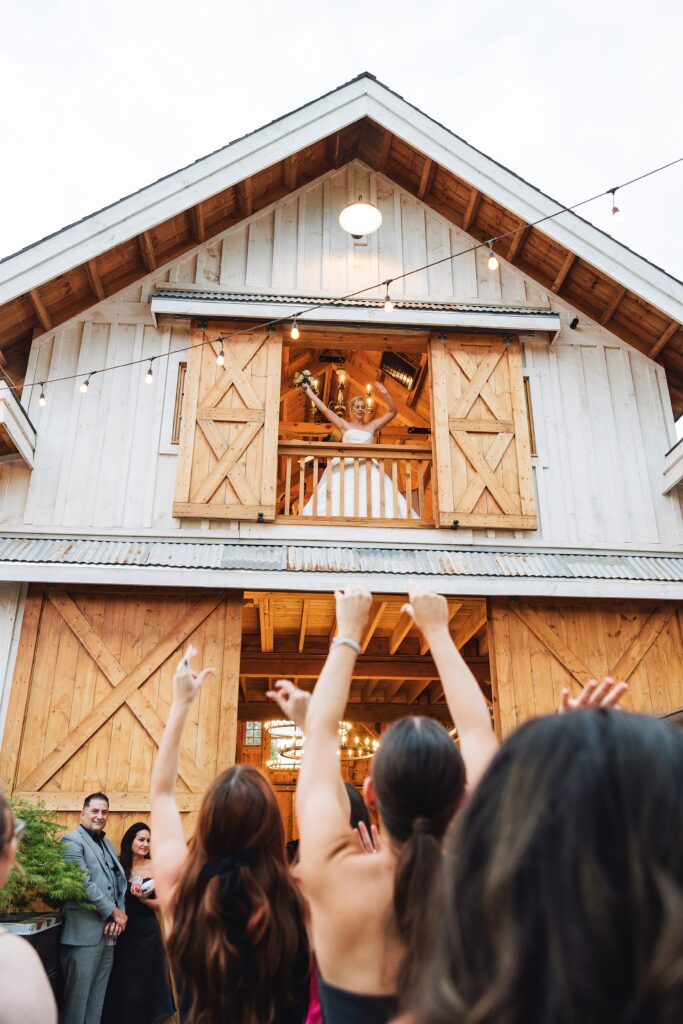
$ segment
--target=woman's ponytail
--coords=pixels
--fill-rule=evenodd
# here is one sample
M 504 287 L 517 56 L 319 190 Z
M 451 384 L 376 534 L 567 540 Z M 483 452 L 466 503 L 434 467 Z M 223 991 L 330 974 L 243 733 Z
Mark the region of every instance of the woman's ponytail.
M 399 849 L 394 888 L 394 924 L 406 953 L 399 973 L 398 994 L 401 1005 L 421 976 L 429 943 L 430 908 L 436 895 L 440 877 L 441 841 L 462 797 L 465 781 L 465 769 L 459 752 L 444 726 L 428 718 L 409 717 L 394 723 L 383 737 L 373 764 L 372 779 L 383 826 Z

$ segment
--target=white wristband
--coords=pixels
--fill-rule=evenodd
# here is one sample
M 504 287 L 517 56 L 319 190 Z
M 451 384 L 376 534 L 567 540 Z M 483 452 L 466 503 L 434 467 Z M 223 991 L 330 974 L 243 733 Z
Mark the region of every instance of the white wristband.
M 330 650 L 341 645 L 346 645 L 353 649 L 358 654 L 362 653 L 361 645 L 353 639 L 341 637 L 336 637 L 331 641 Z

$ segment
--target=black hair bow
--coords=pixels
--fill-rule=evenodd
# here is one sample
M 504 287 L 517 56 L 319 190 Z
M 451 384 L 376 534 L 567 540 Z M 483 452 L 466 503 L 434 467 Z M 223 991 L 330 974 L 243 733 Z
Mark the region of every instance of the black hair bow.
M 242 931 L 246 923 L 247 908 L 240 905 L 243 886 L 241 874 L 241 868 L 253 864 L 255 860 L 254 854 L 243 853 L 239 855 L 227 856 L 218 861 L 205 863 L 200 872 L 200 880 L 206 883 L 214 877 L 218 877 L 220 885 L 220 897 L 221 907 L 226 920 L 233 925 L 237 925 L 236 945 L 240 952 L 244 952 L 244 936 Z

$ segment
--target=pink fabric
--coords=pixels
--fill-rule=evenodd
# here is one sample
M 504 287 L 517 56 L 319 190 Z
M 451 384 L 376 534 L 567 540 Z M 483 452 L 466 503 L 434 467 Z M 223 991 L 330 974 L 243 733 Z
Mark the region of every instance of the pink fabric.
M 319 998 L 317 978 L 317 971 L 314 964 L 311 974 L 310 993 L 310 999 L 308 1012 L 305 1024 L 323 1024 L 322 1013 Z

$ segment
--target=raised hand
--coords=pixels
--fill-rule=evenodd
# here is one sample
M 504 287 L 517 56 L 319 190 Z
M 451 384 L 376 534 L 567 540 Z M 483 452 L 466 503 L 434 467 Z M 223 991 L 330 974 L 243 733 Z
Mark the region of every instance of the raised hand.
M 306 715 L 311 698 L 311 694 L 298 688 L 289 680 L 279 679 L 274 683 L 274 689 L 266 692 L 266 697 L 277 704 L 287 719 L 294 722 L 299 728 L 304 729 Z
M 192 703 L 207 676 L 215 672 L 214 668 L 206 668 L 197 673 L 190 668 L 190 662 L 197 652 L 193 646 L 189 645 L 185 654 L 178 665 L 173 680 L 173 697 L 175 702 Z
M 369 832 L 367 827 L 361 819 L 354 830 L 356 834 L 361 850 L 366 853 L 379 853 L 381 848 L 380 834 L 376 826 L 373 823 Z
M 558 710 L 559 714 L 586 709 L 613 707 L 618 706 L 621 700 L 628 690 L 628 684 L 624 682 L 616 682 L 609 676 L 604 678 L 599 682 L 595 679 L 591 679 L 584 685 L 580 694 L 577 698 L 571 698 L 571 691 L 567 688 L 562 689 Z
M 384 395 L 388 395 L 388 391 L 385 385 L 380 381 L 376 381 L 374 385 L 375 389 Z
M 409 590 L 409 603 L 403 605 L 402 610 L 412 618 L 418 628 L 426 638 L 435 631 L 448 628 L 448 607 L 446 599 L 442 595 L 425 591 L 419 587 L 414 587 Z
M 337 635 L 342 638 L 351 639 L 359 643 L 366 627 L 372 602 L 372 594 L 364 588 L 347 588 L 344 592 L 335 592 L 336 607 Z

